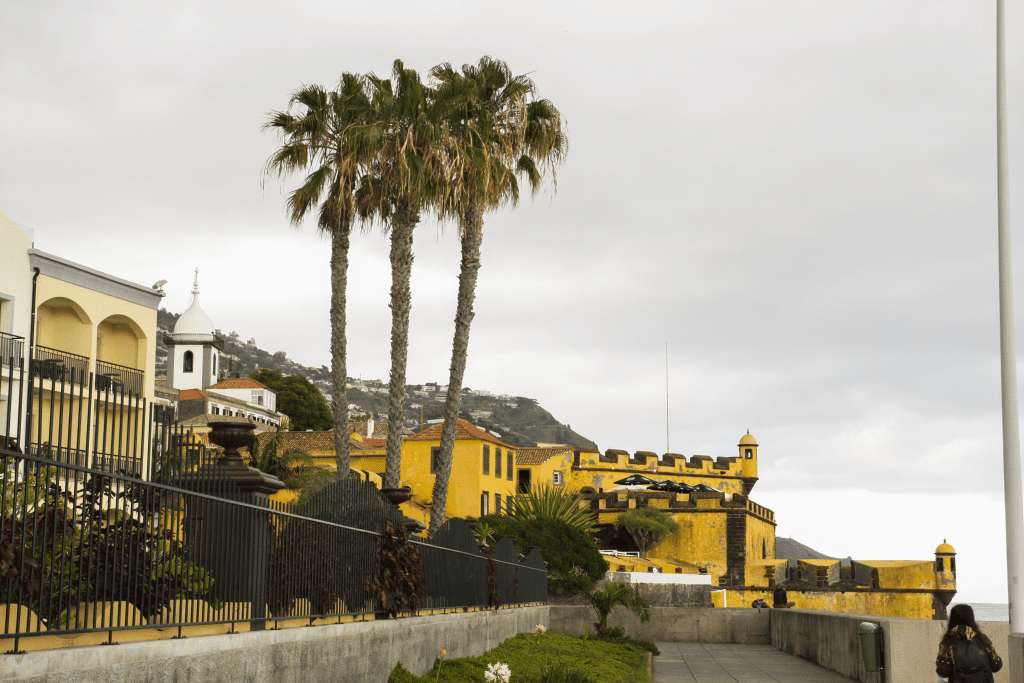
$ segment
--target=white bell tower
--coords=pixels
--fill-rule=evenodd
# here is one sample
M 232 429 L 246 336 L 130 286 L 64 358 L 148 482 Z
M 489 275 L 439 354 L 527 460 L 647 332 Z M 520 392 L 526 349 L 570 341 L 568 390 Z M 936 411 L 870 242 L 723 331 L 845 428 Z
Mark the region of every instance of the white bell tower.
M 189 307 L 178 319 L 172 333 L 164 336 L 164 341 L 170 348 L 168 368 L 168 387 L 175 389 L 204 389 L 216 383 L 220 361 L 219 354 L 224 348 L 224 340 L 213 333 L 215 329 L 211 319 L 201 308 L 199 302 L 198 269 L 197 267 Z

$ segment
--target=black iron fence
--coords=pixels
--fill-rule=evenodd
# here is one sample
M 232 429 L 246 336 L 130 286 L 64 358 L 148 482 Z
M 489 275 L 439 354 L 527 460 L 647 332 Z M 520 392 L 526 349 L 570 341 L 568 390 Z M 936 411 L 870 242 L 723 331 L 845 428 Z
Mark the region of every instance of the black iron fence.
M 4 550 L 4 573 L 0 579 L 0 603 L 7 606 L 3 637 L 16 638 L 121 630 L 216 625 L 254 629 L 277 627 L 282 620 L 341 620 L 344 616 L 372 614 L 382 617 L 433 609 L 484 608 L 546 601 L 547 574 L 538 549 L 523 561 L 508 538 L 489 555 L 480 551 L 465 520 L 450 520 L 430 541 L 407 535 L 399 511 L 370 483 L 350 479 L 333 481 L 300 505 L 269 504 L 232 478 L 228 469 L 218 464 L 181 470 L 188 457 L 181 453 L 162 453 L 152 481 L 60 463 L 39 456 L 0 450 L 0 545 Z
M 4 333 L 0 333 L 0 366 L 18 367 L 23 359 L 24 349 L 24 339 L 21 337 Z
M 5 384 L 11 399 L 0 422 L 9 426 L 0 443 L 0 605 L 6 606 L 2 633 L 15 653 L 22 638 L 55 635 L 70 638 L 99 631 L 110 641 L 119 629 L 182 629 L 196 625 L 227 631 L 278 627 L 282 622 L 327 623 L 359 615 L 385 617 L 437 609 L 482 608 L 545 602 L 548 576 L 538 549 L 520 558 L 510 539 L 503 539 L 491 553 L 481 552 L 467 523 L 452 519 L 429 540 L 412 535 L 399 510 L 368 481 L 321 479 L 291 505 L 268 500 L 276 482 L 206 446 L 200 436 L 173 424 L 173 411 L 108 386 L 98 390 L 92 374 L 80 385 L 67 376 L 15 380 L 11 372 Z

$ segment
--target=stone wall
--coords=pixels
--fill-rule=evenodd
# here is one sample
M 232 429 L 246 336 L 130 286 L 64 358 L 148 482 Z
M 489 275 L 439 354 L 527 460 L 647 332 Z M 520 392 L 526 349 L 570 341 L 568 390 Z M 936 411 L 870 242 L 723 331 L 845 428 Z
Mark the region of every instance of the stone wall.
M 864 683 L 932 683 L 936 682 L 935 662 L 938 646 L 947 625 L 941 621 L 870 616 L 793 609 L 771 611 L 771 644 L 781 651 L 796 655 Z M 864 670 L 859 637 L 859 625 L 863 621 L 882 626 L 885 670 L 879 673 L 869 673 Z M 980 629 L 989 636 L 1004 662 L 1002 670 L 994 675 L 996 683 L 1024 680 L 1019 672 L 1016 678 L 1010 677 L 1009 622 L 979 622 Z
M 608 619 L 609 627 L 622 627 L 628 636 L 659 642 L 742 643 L 768 644 L 770 640 L 770 609 L 666 607 L 651 607 L 651 621 L 642 624 L 630 611 L 617 606 Z M 595 632 L 593 624 L 597 619 L 597 613 L 588 605 L 550 605 L 550 629 L 557 632 L 577 636 L 581 635 L 589 628 L 591 633 Z
M 109 683 L 175 683 L 179 681 L 217 681 L 245 683 L 268 683 L 349 682 L 384 683 L 397 663 L 419 676 L 429 670 L 442 647 L 451 658 L 481 655 L 518 633 L 533 631 L 539 623 L 550 629 L 549 606 L 516 608 L 298 628 L 195 637 L 181 639 L 93 646 L 34 652 L 0 658 L 0 680 L 15 680 L 27 683 Z

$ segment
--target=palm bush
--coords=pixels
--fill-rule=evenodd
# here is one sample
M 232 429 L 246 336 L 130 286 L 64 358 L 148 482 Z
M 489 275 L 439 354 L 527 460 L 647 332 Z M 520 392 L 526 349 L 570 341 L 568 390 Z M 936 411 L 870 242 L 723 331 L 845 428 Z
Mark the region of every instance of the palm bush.
M 567 490 L 563 487 L 557 487 L 547 484 L 534 487 L 509 499 L 507 515 L 513 519 L 522 520 L 541 519 L 546 518 L 557 519 L 578 530 L 590 534 L 596 523 L 596 514 L 585 507 L 580 507 L 584 502 L 583 496 L 579 492 Z
M 638 595 L 633 589 L 623 583 L 609 583 L 605 588 L 587 593 L 586 597 L 599 616 L 599 621 L 594 624 L 599 636 L 605 635 L 607 628 L 607 620 L 614 607 L 619 606 L 626 607 L 640 619 L 641 623 L 647 623 L 650 619 L 650 606 L 647 600 Z

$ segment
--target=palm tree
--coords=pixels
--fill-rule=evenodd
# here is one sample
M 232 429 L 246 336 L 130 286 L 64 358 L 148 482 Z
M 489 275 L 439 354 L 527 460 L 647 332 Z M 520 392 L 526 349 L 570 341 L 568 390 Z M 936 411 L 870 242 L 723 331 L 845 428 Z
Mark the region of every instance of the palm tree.
M 623 606 L 632 612 L 643 623 L 650 621 L 650 606 L 647 600 L 640 596 L 633 588 L 621 583 L 609 583 L 603 589 L 591 591 L 584 595 L 598 614 L 599 621 L 594 624 L 597 631 L 597 636 L 604 636 L 607 628 L 607 620 L 615 606 Z
M 357 195 L 360 216 L 368 220 L 381 222 L 390 229 L 392 280 L 390 307 L 392 312 L 391 349 L 392 366 L 389 381 L 388 429 L 384 486 L 390 488 L 399 487 L 401 470 L 401 442 L 404 419 L 409 320 L 411 309 L 410 279 L 413 260 L 413 231 L 420 219 L 421 211 L 435 201 L 445 188 L 444 158 L 439 154 L 446 132 L 436 112 L 431 90 L 424 85 L 416 71 L 405 67 L 401 60 L 395 60 L 391 80 L 368 74 L 374 109 L 380 115 L 376 124 L 381 145 L 376 160 L 361 180 Z
M 356 181 L 362 169 L 372 158 L 378 141 L 373 123 L 374 114 L 363 77 L 345 72 L 336 91 L 329 91 L 318 85 L 304 86 L 292 94 L 287 111 L 272 111 L 263 129 L 277 133 L 283 144 L 266 162 L 265 175 L 283 177 L 300 170 L 308 172 L 304 184 L 289 195 L 286 205 L 291 223 L 297 227 L 317 207 L 317 226 L 320 233 L 331 240 L 330 272 L 332 293 L 330 306 L 333 395 L 332 406 L 337 473 L 338 479 L 346 477 L 350 466 L 347 391 L 346 295 L 348 260 L 352 222 L 356 214 L 353 198 Z
M 475 65 L 463 65 L 461 74 L 446 63 L 434 68 L 430 74 L 437 83 L 437 98 L 451 130 L 449 158 L 455 174 L 454 187 L 437 202 L 443 214 L 460 222 L 461 258 L 454 338 L 437 473 L 432 498 L 430 533 L 434 532 L 444 523 L 448 487 L 465 371 L 476 286 L 481 260 L 483 217 L 485 213 L 518 201 L 519 189 L 516 175 L 524 175 L 534 196 L 539 189 L 546 171 L 555 179 L 555 166 L 562 161 L 567 150 L 567 140 L 563 132 L 561 114 L 548 100 L 535 99 L 536 87 L 527 76 L 513 76 L 506 63 L 485 56 Z

